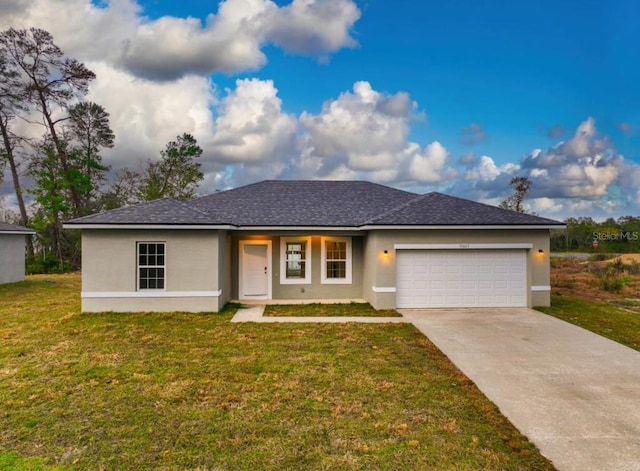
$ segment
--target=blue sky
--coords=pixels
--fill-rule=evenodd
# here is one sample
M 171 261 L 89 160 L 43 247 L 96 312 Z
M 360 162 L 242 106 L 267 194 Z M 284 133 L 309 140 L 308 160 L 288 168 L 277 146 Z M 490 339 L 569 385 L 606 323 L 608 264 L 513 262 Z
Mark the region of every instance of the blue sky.
M 168 140 L 185 131 L 193 133 L 204 148 L 205 192 L 268 178 L 359 178 L 421 192 L 437 190 L 497 204 L 509 194 L 508 181 L 513 175 L 526 175 L 533 181 L 529 209 L 550 217 L 590 216 L 598 218 L 640 213 L 640 37 L 637 31 L 640 4 L 632 0 L 594 1 L 481 2 L 466 0 L 444 2 L 328 0 L 271 1 L 267 0 L 188 1 L 152 0 L 27 0 L 19 6 L 0 6 L 0 27 L 35 25 L 49 30 L 66 52 L 84 61 L 99 75 L 88 96 L 109 110 L 118 141 L 104 157 L 115 168 L 134 167 L 145 158 L 155 157 Z

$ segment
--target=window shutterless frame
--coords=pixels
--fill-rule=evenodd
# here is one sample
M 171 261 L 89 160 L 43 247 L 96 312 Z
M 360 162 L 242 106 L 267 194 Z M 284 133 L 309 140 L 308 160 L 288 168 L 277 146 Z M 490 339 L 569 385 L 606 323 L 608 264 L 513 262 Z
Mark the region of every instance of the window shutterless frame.
M 166 242 L 149 241 L 141 241 L 136 243 L 136 282 L 138 291 L 146 291 L 153 290 L 164 291 L 166 288 Z
M 311 237 L 280 237 L 280 284 L 311 284 L 311 256 L 312 250 Z
M 352 284 L 352 237 L 321 237 L 321 261 L 322 265 L 321 274 L 321 284 Z

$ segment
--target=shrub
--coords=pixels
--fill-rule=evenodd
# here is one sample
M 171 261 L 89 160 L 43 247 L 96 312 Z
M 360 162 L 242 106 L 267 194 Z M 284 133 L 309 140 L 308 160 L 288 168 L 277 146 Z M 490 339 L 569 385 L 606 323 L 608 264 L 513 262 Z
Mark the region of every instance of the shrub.
M 52 255 L 48 254 L 43 254 L 41 255 L 37 255 L 26 260 L 26 265 L 25 270 L 27 274 L 43 274 L 66 273 L 73 271 L 70 263 L 63 261 Z
M 625 286 L 631 281 L 630 277 L 626 275 L 620 275 L 616 276 L 606 275 L 600 282 L 601 287 L 605 290 L 611 292 L 619 293 L 622 289 Z
M 633 260 L 632 259 L 631 263 L 626 265 L 626 271 L 631 275 L 640 275 L 640 262 Z

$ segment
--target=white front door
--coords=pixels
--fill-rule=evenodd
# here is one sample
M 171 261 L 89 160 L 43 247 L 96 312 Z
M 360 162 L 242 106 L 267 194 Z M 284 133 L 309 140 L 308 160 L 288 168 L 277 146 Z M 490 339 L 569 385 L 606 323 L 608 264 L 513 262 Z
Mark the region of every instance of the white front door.
M 240 241 L 240 297 L 243 299 L 271 299 L 271 289 L 270 278 L 271 270 L 270 241 Z

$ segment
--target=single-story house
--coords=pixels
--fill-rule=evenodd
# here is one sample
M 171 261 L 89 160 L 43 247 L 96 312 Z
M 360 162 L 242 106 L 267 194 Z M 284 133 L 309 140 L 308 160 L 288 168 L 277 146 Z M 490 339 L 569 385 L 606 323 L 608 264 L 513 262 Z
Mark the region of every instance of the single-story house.
M 0 222 L 0 284 L 21 281 L 25 280 L 25 252 L 26 236 L 36 234 L 33 230 L 21 226 Z
M 366 300 L 375 308 L 428 308 L 546 306 L 550 303 L 549 229 L 564 226 L 558 221 L 511 211 L 439 193 L 418 194 L 364 181 L 264 181 L 183 202 L 172 199 L 162 199 L 71 220 L 63 227 L 82 230 L 82 311 L 218 311 L 229 300 L 253 301 L 284 300 Z

